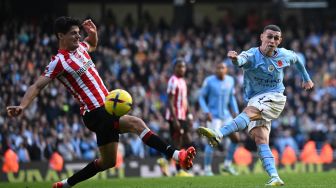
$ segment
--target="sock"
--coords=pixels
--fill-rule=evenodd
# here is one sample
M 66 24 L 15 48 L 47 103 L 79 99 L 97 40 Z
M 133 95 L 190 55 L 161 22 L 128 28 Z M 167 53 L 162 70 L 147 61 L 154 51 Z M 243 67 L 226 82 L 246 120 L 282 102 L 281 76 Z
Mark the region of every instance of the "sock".
M 172 146 L 167 144 L 149 129 L 145 129 L 139 136 L 145 144 L 151 147 L 164 154 L 168 158 L 166 159 L 170 159 L 172 158 L 175 151 L 175 150 Z
M 276 170 L 274 158 L 272 153 L 268 144 L 259 144 L 261 145 L 257 145 L 258 149 L 258 153 L 259 157 L 261 160 L 264 168 L 270 177 L 277 176 L 278 176 L 277 170 Z
M 177 172 L 181 170 L 181 167 L 178 162 L 177 164 L 176 162 L 175 167 L 176 165 L 176 170 Z
M 226 167 L 230 166 L 232 162 L 234 153 L 238 145 L 239 144 L 231 142 L 228 149 L 227 154 L 225 158 L 224 165 Z
M 177 150 L 175 150 L 172 157 L 175 161 L 179 161 L 179 156 L 178 158 L 179 154 L 179 151 Z
M 92 177 L 98 173 L 99 172 L 104 170 L 100 168 L 97 163 L 98 160 L 97 159 L 91 162 L 85 167 L 81 170 L 77 172 L 72 176 L 69 178 L 68 178 L 67 182 L 70 186 L 74 186 L 76 184 Z
M 205 170 L 207 170 L 206 167 L 209 166 L 208 168 L 210 168 L 209 171 L 211 171 L 211 166 L 213 158 L 213 148 L 209 145 L 208 144 L 205 146 L 204 161 Z
M 67 180 L 69 179 L 65 179 L 61 181 L 63 185 L 63 187 L 61 188 L 70 188 L 72 187 L 68 184 Z
M 227 136 L 234 132 L 245 129 L 248 125 L 250 123 L 250 119 L 245 112 L 242 112 L 228 124 L 224 126 L 220 129 L 220 132 L 224 135 L 222 136 Z
M 204 171 L 207 172 L 212 172 L 212 168 L 211 165 L 205 165 L 204 167 Z

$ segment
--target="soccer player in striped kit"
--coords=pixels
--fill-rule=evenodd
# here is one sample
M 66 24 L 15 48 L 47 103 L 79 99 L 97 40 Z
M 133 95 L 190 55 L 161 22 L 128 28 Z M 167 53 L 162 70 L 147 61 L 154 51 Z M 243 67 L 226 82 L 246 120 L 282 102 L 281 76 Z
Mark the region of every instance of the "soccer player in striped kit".
M 71 187 L 80 182 L 92 177 L 99 172 L 115 166 L 119 138 L 119 134 L 126 133 L 135 133 L 142 139 L 145 144 L 156 149 L 167 156 L 167 158 L 171 158 L 177 161 L 183 168 L 187 169 L 191 168 L 193 159 L 196 153 L 194 148 L 190 147 L 186 150 L 177 150 L 164 142 L 155 134 L 151 131 L 141 119 L 136 117 L 127 115 L 120 117 L 115 117 L 107 113 L 104 107 L 105 96 L 107 96 L 108 91 L 101 79 L 89 54 L 96 49 L 98 43 L 97 28 L 91 20 L 85 20 L 82 24 L 79 20 L 68 17 L 60 17 L 55 20 L 54 27 L 55 33 L 59 43 L 58 55 L 54 56 L 42 75 L 38 78 L 36 82 L 28 88 L 19 106 L 7 106 L 7 114 L 12 117 L 20 115 L 40 92 L 47 85 L 56 78 L 66 87 L 79 102 L 81 113 L 85 126 L 96 134 L 98 147 L 100 154 L 99 158 L 91 162 L 85 167 L 70 177 L 59 182 L 53 183 L 53 188 L 64 188 Z M 80 29 L 82 26 L 88 36 L 80 43 Z
M 186 71 L 186 61 L 182 58 L 178 58 L 173 61 L 173 68 L 174 72 L 173 75 L 169 78 L 168 83 L 167 89 L 168 101 L 167 109 L 165 117 L 169 124 L 170 134 L 173 143 L 175 147 L 181 148 L 185 148 L 190 146 L 191 142 L 190 128 L 190 121 L 192 121 L 188 119 L 188 107 L 187 90 L 187 86 L 186 82 L 184 78 Z M 182 166 L 178 163 L 176 163 L 177 176 L 194 176 L 180 168 Z
M 234 95 L 234 89 L 235 83 L 233 77 L 227 74 L 227 65 L 222 62 L 216 64 L 215 68 L 215 74 L 209 76 L 204 79 L 202 87 L 200 91 L 199 100 L 199 104 L 203 111 L 206 115 L 207 124 L 207 128 L 218 129 L 222 126 L 220 125 L 227 123 L 232 120 L 232 115 L 235 116 L 239 114 L 239 111 L 236 99 Z M 236 150 L 239 139 L 239 133 L 232 133 L 230 136 L 231 143 L 229 145 L 224 162 L 224 166 L 223 170 L 233 175 L 238 175 L 232 165 L 232 161 L 235 150 Z M 213 155 L 213 149 L 209 144 L 205 146 L 204 166 L 205 176 L 213 176 L 212 168 L 211 167 Z M 229 107 L 231 108 L 231 113 L 229 108 Z
M 271 127 L 271 121 L 279 117 L 284 108 L 286 101 L 286 97 L 283 93 L 285 89 L 283 82 L 284 74 L 283 69 L 294 64 L 300 73 L 303 80 L 302 87 L 306 90 L 312 89 L 314 84 L 306 70 L 305 66 L 299 57 L 293 51 L 278 47 L 282 40 L 281 29 L 275 25 L 266 25 L 260 35 L 261 45 L 250 49 L 239 54 L 234 51 L 229 51 L 227 55 L 235 65 L 243 69 L 244 73 L 244 94 L 247 102 L 247 107 L 229 123 L 223 124 L 221 128 L 216 130 L 201 127 L 197 130 L 203 135 L 206 136 L 211 144 L 217 145 L 224 136 L 228 136 L 234 132 L 241 131 L 247 128 L 250 135 L 257 145 L 258 151 L 258 155 L 262 162 L 264 168 L 270 177 L 270 179 L 265 186 L 281 186 L 285 184 L 279 177 L 275 164 L 274 157 L 269 146 L 269 135 Z

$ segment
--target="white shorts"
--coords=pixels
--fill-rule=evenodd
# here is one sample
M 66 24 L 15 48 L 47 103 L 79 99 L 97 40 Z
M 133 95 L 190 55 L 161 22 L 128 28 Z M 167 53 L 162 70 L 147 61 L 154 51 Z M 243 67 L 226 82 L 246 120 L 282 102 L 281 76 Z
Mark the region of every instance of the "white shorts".
M 285 106 L 286 101 L 286 97 L 282 93 L 270 92 L 271 93 L 266 93 L 258 95 L 250 99 L 247 106 L 252 106 L 258 108 L 261 112 L 262 118 L 264 119 L 255 121 L 251 121 L 248 126 L 248 132 L 250 132 L 254 127 L 265 126 L 267 127 L 270 132 L 271 128 L 271 121 L 274 119 L 278 118 Z

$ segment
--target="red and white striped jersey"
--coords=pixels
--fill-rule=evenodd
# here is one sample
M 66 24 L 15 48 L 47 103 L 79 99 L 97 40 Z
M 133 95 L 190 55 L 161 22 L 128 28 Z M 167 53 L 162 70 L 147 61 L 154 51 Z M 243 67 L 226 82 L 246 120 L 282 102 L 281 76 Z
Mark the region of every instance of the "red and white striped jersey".
M 80 108 L 82 116 L 85 111 L 90 111 L 103 105 L 105 101 L 105 97 L 108 93 L 108 91 L 104 84 L 95 67 L 88 52 L 89 47 L 87 43 L 81 42 L 78 48 L 71 52 L 67 50 L 59 50 L 57 55 L 52 58 L 52 60 L 46 68 L 43 74 L 44 76 L 52 78 L 52 79 L 57 78 L 72 94 L 79 102 L 81 107 Z
M 176 114 L 177 119 L 181 120 L 185 120 L 186 118 L 188 105 L 187 96 L 187 87 L 186 82 L 184 78 L 173 75 L 174 76 L 171 76 L 168 82 L 167 93 L 168 94 L 172 94 L 174 97 L 174 101 L 173 103 Z M 169 109 L 167 107 L 166 116 L 165 118 L 168 120 L 172 120 L 172 118 L 173 118 Z

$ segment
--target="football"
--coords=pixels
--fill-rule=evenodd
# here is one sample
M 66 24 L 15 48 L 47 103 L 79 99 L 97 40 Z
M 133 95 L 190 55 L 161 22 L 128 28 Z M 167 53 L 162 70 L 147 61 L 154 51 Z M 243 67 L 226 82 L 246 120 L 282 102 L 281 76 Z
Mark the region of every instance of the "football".
M 126 91 L 121 89 L 116 89 L 109 92 L 109 93 L 106 97 L 105 104 L 105 108 L 108 113 L 112 115 L 120 117 L 128 113 L 132 107 L 132 98 L 130 94 Z

